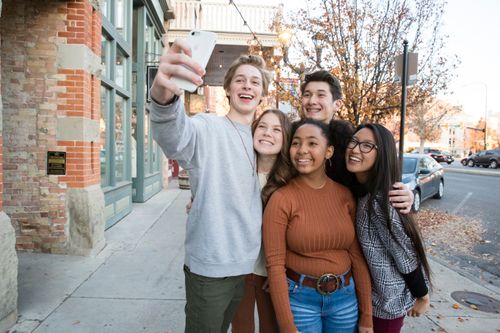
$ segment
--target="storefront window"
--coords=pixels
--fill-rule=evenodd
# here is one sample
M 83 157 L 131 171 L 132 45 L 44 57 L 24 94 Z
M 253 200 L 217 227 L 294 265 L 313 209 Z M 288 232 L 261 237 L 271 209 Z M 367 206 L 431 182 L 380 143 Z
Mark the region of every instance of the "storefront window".
M 101 42 L 101 64 L 103 72 L 101 76 L 102 89 L 101 106 L 102 111 L 101 128 L 101 141 L 108 140 L 101 144 L 101 184 L 105 186 L 114 187 L 120 182 L 127 181 L 130 169 L 130 128 L 129 130 L 130 105 L 131 92 L 130 83 L 131 78 L 130 63 L 131 49 L 125 34 L 129 22 L 127 18 L 132 8 L 132 0 L 106 0 L 103 5 L 103 20 L 108 21 L 103 27 Z
M 126 3 L 129 1 L 123 0 L 115 0 L 115 27 L 118 32 L 122 35 L 124 39 L 127 39 L 127 32 L 126 28 L 127 20 L 127 10 Z
M 102 0 L 100 1 L 102 14 L 106 17 L 110 17 L 109 16 L 108 7 L 109 9 L 108 1 L 111 1 L 109 0 Z
M 132 178 L 138 177 L 137 176 L 137 133 L 136 135 L 137 127 L 137 112 L 135 108 L 133 108 L 131 120 L 131 174 Z
M 106 163 L 107 159 L 107 142 L 106 138 L 107 120 L 106 116 L 108 108 L 107 109 L 108 92 L 105 87 L 101 86 L 101 90 L 100 94 L 101 100 L 101 110 L 99 126 L 99 134 L 100 138 L 99 142 L 100 148 L 100 168 L 101 182 L 101 186 L 104 187 L 109 185 Z
M 122 50 L 118 48 L 116 54 L 115 78 L 115 82 L 121 87 L 125 87 L 126 83 L 127 66 L 126 65 L 127 58 Z
M 109 80 L 109 71 L 107 67 L 109 63 L 110 49 L 111 42 L 103 35 L 101 39 L 101 61 L 102 77 L 108 78 Z
M 144 125 L 144 166 L 145 174 L 149 174 L 150 173 L 149 160 L 149 122 L 149 114 L 147 113 L 145 114 Z
M 158 155 L 159 151 L 158 145 L 153 140 L 152 156 L 152 160 L 153 172 L 155 172 L 159 171 Z
M 151 33 L 152 27 L 149 26 L 149 24 L 146 24 L 145 29 L 145 59 L 146 63 L 150 63 L 152 60 L 152 53 L 151 49 L 150 38 L 149 37 Z
M 115 181 L 118 182 L 125 180 L 125 160 L 126 156 L 125 149 L 125 124 L 126 124 L 124 116 L 126 115 L 126 103 L 124 98 L 120 96 L 116 96 L 115 103 L 115 128 L 114 132 L 115 136 Z

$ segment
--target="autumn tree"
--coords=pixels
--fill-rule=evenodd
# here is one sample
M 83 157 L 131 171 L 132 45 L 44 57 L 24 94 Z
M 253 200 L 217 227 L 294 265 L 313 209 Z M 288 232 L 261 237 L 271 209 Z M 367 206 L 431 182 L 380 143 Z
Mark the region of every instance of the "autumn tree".
M 275 26 L 278 31 L 291 31 L 293 36 L 289 47 L 285 47 L 284 58 L 286 65 L 299 75 L 317 69 L 328 69 L 342 81 L 345 102 L 339 118 L 348 119 L 357 124 L 364 120 L 373 121 L 389 117 L 399 111 L 401 86 L 394 82 L 394 58 L 402 52 L 402 43 L 405 39 L 409 41 L 409 52 L 418 52 L 419 62 L 417 83 L 408 92 L 408 100 L 409 112 L 412 107 L 421 108 L 431 96 L 444 91 L 458 61 L 454 58 L 447 57 L 442 53 L 446 37 L 439 31 L 445 4 L 443 0 L 416 0 L 412 1 L 398 0 L 373 1 L 367 0 L 306 0 L 304 8 L 288 17 L 277 16 Z M 288 93 L 282 99 L 294 99 Z

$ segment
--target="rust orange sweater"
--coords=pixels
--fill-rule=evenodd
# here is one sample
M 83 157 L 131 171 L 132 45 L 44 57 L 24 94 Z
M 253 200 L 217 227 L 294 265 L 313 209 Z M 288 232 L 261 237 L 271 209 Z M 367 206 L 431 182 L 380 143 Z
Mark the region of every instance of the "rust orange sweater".
M 356 236 L 355 225 L 356 202 L 351 193 L 347 188 L 329 179 L 322 189 L 312 189 L 299 177 L 291 181 L 291 183 L 275 192 L 270 199 L 264 212 L 263 235 L 271 295 L 281 332 L 297 332 L 290 307 L 285 270 L 286 266 L 296 272 L 318 277 L 326 273 L 341 274 L 352 268 L 360 312 L 359 325 L 372 328 L 371 278 Z

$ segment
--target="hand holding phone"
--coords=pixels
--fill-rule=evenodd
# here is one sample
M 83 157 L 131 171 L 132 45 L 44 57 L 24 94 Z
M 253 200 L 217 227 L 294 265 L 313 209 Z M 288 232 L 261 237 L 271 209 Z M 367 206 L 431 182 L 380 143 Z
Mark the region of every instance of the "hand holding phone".
M 215 46 L 216 42 L 216 34 L 212 32 L 207 31 L 193 30 L 188 35 L 185 41 L 190 46 L 192 54 L 192 59 L 197 63 L 203 68 L 205 68 L 209 60 Z M 183 78 L 176 77 L 172 77 L 172 81 L 181 89 L 193 92 L 199 87 L 192 82 Z M 185 66 L 187 69 L 191 70 L 189 67 Z

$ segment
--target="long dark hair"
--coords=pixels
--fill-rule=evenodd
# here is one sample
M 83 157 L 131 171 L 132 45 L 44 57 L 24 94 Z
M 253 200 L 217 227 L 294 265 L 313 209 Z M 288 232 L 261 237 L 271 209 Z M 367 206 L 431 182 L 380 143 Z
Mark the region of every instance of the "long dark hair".
M 358 183 L 354 174 L 347 170 L 345 155 L 347 145 L 354 133 L 354 126 L 349 122 L 344 120 L 334 119 L 330 121 L 330 132 L 334 149 L 334 153 L 326 165 L 326 172 L 329 178 L 351 189 L 355 187 Z
M 265 206 L 272 193 L 281 187 L 287 184 L 289 180 L 293 178 L 295 174 L 289 156 L 289 152 L 291 129 L 291 123 L 288 117 L 284 113 L 277 109 L 267 109 L 259 117 L 254 120 L 251 127 L 253 136 L 257 127 L 262 118 L 267 114 L 275 114 L 278 118 L 280 123 L 283 139 L 283 145 L 269 174 L 265 185 L 261 191 L 261 197 Z
M 368 123 L 357 126 L 356 133 L 363 128 L 367 128 L 371 130 L 375 138 L 375 141 L 378 147 L 377 154 L 374 165 L 368 173 L 367 182 L 363 185 L 364 189 L 368 195 L 368 211 L 370 219 L 374 211 L 375 202 L 377 201 L 382 209 L 388 230 L 392 233 L 389 196 L 388 192 L 392 189 L 392 185 L 399 180 L 401 174 L 394 137 L 390 131 L 380 124 L 374 124 Z M 425 272 L 430 284 L 430 278 L 431 270 L 426 256 L 425 249 L 421 234 L 412 214 L 407 214 L 403 215 L 396 210 L 407 234 L 414 246 L 419 260 Z

